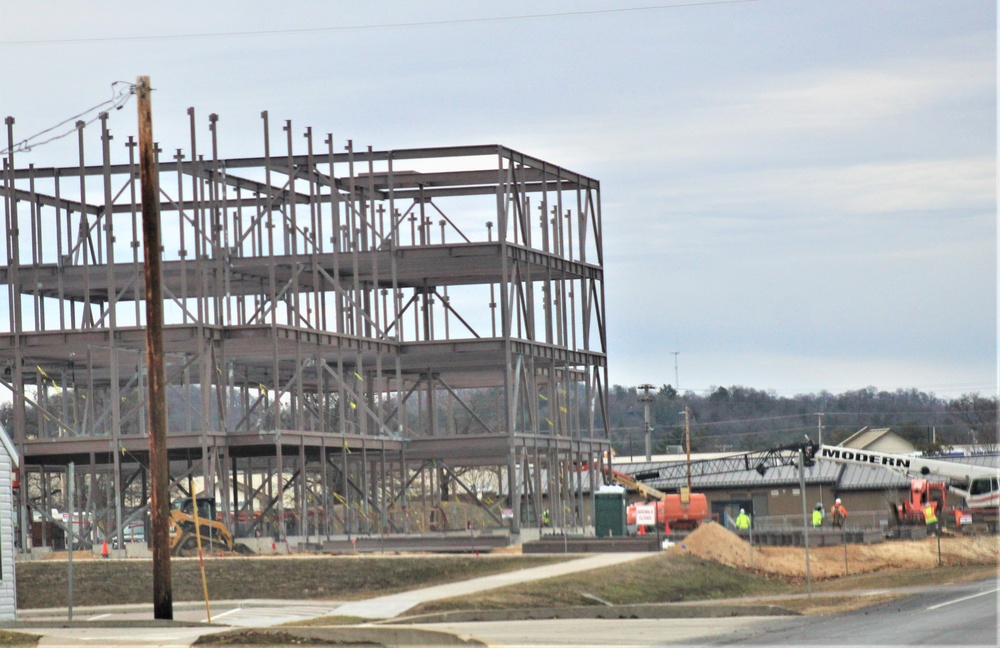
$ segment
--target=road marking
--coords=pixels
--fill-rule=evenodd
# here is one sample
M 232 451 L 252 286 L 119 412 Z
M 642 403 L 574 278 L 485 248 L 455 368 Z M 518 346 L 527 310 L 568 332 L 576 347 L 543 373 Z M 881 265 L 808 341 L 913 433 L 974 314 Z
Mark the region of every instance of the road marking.
M 213 617 L 215 620 L 233 613 L 241 611 L 243 608 L 234 608 L 222 613 L 218 614 Z M 207 622 L 207 619 L 205 619 L 201 622 Z
M 88 621 L 92 621 L 108 617 L 112 616 L 111 615 L 111 613 L 107 613 L 105 614 L 99 615 L 89 618 Z
M 982 596 L 997 593 L 1000 589 L 999 587 L 991 590 L 971 595 L 943 603 L 928 607 L 927 610 L 934 610 L 952 604 L 961 602 Z

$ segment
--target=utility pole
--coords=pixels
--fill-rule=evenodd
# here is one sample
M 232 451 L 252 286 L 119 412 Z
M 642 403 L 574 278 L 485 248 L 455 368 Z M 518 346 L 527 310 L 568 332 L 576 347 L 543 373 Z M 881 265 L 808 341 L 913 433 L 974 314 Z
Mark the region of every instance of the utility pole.
M 150 78 L 141 75 L 137 80 L 139 165 L 142 202 L 142 222 L 144 246 L 146 317 L 146 352 L 150 454 L 149 461 L 152 486 L 150 503 L 152 534 L 154 619 L 173 620 L 169 533 L 169 466 L 166 443 L 165 378 L 163 360 L 163 304 L 161 280 L 161 246 L 158 174 L 152 129 Z
M 650 402 L 654 401 L 654 396 L 649 392 L 655 387 L 650 384 L 644 384 L 637 387 L 644 392 L 638 396 L 638 400 L 644 404 L 644 420 L 645 442 L 645 449 L 646 461 L 651 461 L 652 452 L 650 414 Z
M 677 393 L 680 393 L 679 379 L 678 366 L 678 362 L 679 350 L 670 353 L 674 356 L 675 364 L 675 382 L 674 386 Z
M 809 513 L 807 503 L 806 487 L 804 474 L 805 454 L 804 449 L 800 448 L 798 452 L 798 464 L 799 482 L 801 495 L 803 516 L 803 534 L 806 562 L 807 594 L 811 599 L 811 575 L 810 564 L 809 541 Z
M 818 413 L 818 442 L 821 446 L 823 443 L 823 419 L 824 413 Z
M 690 427 L 690 411 L 687 405 L 682 413 L 685 415 L 685 437 L 687 461 L 687 485 L 690 492 L 692 486 L 691 465 Z
M 67 537 L 68 561 L 68 620 L 73 622 L 73 549 L 75 540 L 74 535 L 76 519 L 75 502 L 75 462 L 70 462 L 67 467 L 66 482 L 66 506 L 69 517 Z

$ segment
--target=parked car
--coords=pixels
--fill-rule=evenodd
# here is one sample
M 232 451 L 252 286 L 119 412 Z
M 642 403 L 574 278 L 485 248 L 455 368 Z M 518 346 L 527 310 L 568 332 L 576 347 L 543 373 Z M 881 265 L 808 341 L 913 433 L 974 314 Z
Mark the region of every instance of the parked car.
M 127 526 L 122 530 L 122 536 L 124 543 L 137 543 L 146 544 L 145 527 L 140 523 L 135 523 Z M 114 548 L 118 549 L 118 539 L 117 535 L 112 535 L 112 544 Z

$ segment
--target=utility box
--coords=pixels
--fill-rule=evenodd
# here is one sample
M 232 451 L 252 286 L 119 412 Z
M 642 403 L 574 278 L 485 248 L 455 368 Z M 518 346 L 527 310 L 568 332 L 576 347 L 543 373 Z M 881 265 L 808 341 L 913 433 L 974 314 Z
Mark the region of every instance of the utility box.
M 626 493 L 623 487 L 615 485 L 604 485 L 594 494 L 595 514 L 595 529 L 597 537 L 622 536 L 627 535 L 626 509 Z

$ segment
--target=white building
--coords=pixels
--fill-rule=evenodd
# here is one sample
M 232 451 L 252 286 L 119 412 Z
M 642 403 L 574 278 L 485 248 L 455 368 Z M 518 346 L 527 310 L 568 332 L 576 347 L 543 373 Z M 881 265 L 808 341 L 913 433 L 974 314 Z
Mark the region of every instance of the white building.
M 15 448 L 2 425 L 0 425 L 0 621 L 16 619 L 16 588 L 14 547 L 16 508 L 13 495 L 13 478 L 15 469 L 19 466 L 19 457 Z

